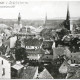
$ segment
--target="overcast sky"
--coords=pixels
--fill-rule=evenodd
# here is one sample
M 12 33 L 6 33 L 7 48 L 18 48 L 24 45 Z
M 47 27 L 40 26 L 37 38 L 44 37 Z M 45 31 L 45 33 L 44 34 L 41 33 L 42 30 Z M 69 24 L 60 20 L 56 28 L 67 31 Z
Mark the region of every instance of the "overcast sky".
M 63 17 L 65 18 L 66 17 L 67 9 L 67 5 L 69 2 L 69 6 L 70 16 L 73 17 L 80 17 L 80 1 L 51 1 L 47 0 L 43 1 L 39 0 L 40 1 L 32 1 L 26 0 L 28 1 L 24 0 L 16 0 L 19 1 L 28 2 L 28 4 L 20 5 L 17 4 L 16 6 L 16 3 L 14 8 L 2 8 L 0 7 L 0 18 L 4 18 L 7 19 L 5 18 L 10 19 L 17 19 L 18 14 L 20 11 L 21 15 L 21 18 L 24 19 L 44 19 L 47 12 L 47 16 L 50 20 L 51 19 L 57 18 L 60 17 L 64 18 Z M 10 0 L 13 1 L 17 1 L 15 0 Z M 0 4 L 1 7 L 3 5 Z

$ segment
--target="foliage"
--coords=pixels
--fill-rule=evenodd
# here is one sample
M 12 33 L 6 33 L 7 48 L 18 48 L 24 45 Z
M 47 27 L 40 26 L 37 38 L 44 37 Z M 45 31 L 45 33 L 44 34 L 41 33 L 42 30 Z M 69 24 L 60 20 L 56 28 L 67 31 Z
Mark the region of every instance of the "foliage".
M 46 39 L 54 39 L 56 32 L 52 32 L 54 31 L 52 29 L 48 29 L 47 28 L 43 29 L 40 33 L 40 36 L 44 37 Z
M 26 49 L 24 48 L 20 48 L 22 47 L 18 48 L 15 50 L 15 56 L 17 61 L 22 60 L 26 60 L 27 56 Z

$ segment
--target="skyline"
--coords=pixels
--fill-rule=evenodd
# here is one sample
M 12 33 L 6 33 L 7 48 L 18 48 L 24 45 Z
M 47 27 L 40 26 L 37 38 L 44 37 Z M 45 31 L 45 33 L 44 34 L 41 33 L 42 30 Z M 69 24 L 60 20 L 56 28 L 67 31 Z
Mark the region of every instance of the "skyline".
M 47 18 L 49 19 L 60 18 L 66 18 L 67 10 L 67 4 L 69 4 L 69 8 L 70 16 L 71 18 L 76 17 L 80 17 L 80 10 L 79 12 L 80 6 L 80 1 L 49 1 L 45 0 L 47 1 L 28 1 L 27 0 L 28 4 L 20 5 L 15 5 L 15 8 L 1 8 L 0 6 L 0 18 L 7 19 L 17 19 L 19 12 L 20 12 L 22 20 L 23 19 L 34 19 L 32 20 L 39 19 L 45 19 L 46 14 L 47 14 Z

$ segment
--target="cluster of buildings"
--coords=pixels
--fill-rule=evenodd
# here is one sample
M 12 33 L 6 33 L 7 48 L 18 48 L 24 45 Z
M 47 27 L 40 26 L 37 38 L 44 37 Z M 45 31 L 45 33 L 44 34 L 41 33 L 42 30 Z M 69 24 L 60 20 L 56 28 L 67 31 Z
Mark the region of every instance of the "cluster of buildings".
M 48 28 L 53 28 L 54 31 L 57 31 L 62 29 L 59 29 L 61 26 L 61 28 L 65 28 L 69 31 L 71 31 L 71 33 L 65 36 L 73 35 L 71 36 L 74 36 L 73 31 L 73 26 L 70 20 L 69 9 L 69 7 L 68 6 L 67 12 L 67 16 L 65 21 L 59 21 L 47 20 L 47 15 L 45 21 L 45 22 L 43 26 L 36 29 L 35 28 L 31 26 L 27 26 L 23 27 L 21 21 L 21 17 L 19 12 L 18 20 L 17 24 L 14 24 L 14 28 L 13 29 L 12 28 L 10 33 L 11 33 L 8 38 L 5 38 L 9 35 L 6 35 L 4 32 L 3 36 L 1 33 L 0 44 L 0 78 L 3 79 L 7 78 L 8 79 L 53 79 L 54 77 L 45 66 L 48 65 L 50 66 L 51 63 L 55 64 L 52 62 L 57 59 L 63 58 L 63 60 L 58 61 L 55 63 L 56 65 L 60 64 L 60 67 L 58 69 L 59 73 L 63 74 L 67 74 L 66 75 L 65 79 L 71 78 L 69 79 L 76 78 L 80 78 L 79 72 L 80 70 L 80 60 L 79 62 L 80 56 L 80 52 L 71 52 L 69 48 L 69 46 L 65 46 L 60 44 L 56 47 L 56 43 L 55 39 L 52 39 L 48 40 L 43 38 L 45 37 L 40 36 L 40 31 L 45 28 L 50 29 Z M 15 55 L 18 53 L 15 54 L 15 50 L 20 48 L 24 48 L 26 51 L 26 61 L 24 61 L 24 58 L 20 60 L 17 60 Z M 40 66 L 44 67 L 42 71 L 39 71 Z M 60 27 L 57 29 L 55 30 L 56 26 L 58 26 Z M 77 36 L 80 34 L 74 34 Z M 39 31 L 35 31 L 38 30 L 39 28 Z M 65 39 L 66 37 L 62 38 Z M 63 24 L 60 24 L 61 23 Z M 56 36 L 55 37 L 56 39 Z

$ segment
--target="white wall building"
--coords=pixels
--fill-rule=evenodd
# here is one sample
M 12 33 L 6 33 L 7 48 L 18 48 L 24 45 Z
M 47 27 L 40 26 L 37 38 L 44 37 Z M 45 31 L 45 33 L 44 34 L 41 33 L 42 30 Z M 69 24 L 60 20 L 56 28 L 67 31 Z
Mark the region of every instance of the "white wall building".
M 7 60 L 4 56 L 0 56 L 0 79 L 11 79 L 11 62 L 10 64 L 9 60 Z
M 13 48 L 15 45 L 17 38 L 17 36 L 13 36 L 15 37 L 11 37 L 10 40 L 10 48 Z

